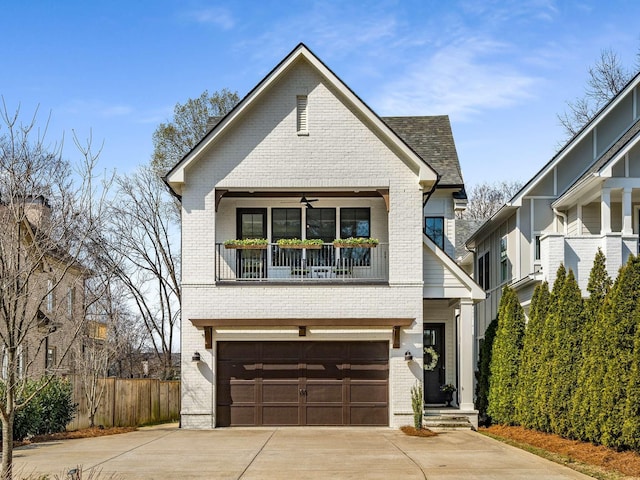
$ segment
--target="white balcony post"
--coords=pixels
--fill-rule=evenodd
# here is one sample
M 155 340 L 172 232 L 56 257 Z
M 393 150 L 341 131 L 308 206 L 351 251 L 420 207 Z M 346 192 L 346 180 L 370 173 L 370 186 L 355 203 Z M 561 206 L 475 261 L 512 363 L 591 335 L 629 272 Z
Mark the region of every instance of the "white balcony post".
M 623 189 L 622 202 L 622 231 L 623 235 L 630 235 L 633 233 L 632 216 L 632 188 L 626 187 Z
M 601 234 L 606 234 L 611 233 L 611 188 L 603 188 L 601 194 Z
M 460 373 L 459 380 L 458 391 L 459 406 L 461 410 L 474 410 L 474 373 L 475 369 L 474 354 L 474 311 L 473 302 L 468 299 L 460 299 L 459 327 L 458 369 Z

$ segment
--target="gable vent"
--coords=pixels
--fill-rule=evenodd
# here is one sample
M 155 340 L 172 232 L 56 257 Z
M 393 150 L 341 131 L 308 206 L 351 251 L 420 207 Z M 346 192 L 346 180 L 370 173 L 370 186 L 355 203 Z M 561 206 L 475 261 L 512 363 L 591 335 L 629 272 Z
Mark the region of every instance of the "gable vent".
M 297 130 L 298 134 L 308 134 L 308 122 L 307 99 L 307 95 L 301 95 L 297 97 Z

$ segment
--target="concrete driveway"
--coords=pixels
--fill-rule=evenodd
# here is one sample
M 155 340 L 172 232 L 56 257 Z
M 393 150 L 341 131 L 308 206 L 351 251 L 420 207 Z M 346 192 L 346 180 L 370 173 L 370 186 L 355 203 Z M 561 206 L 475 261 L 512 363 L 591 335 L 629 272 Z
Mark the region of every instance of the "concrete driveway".
M 132 433 L 97 438 L 60 441 L 32 445 L 16 449 L 13 455 L 19 474 L 44 473 L 61 475 L 77 465 L 82 465 L 85 479 L 89 472 L 103 471 L 99 478 L 148 479 L 318 479 L 490 479 L 524 479 L 549 480 L 590 478 L 577 472 L 470 431 L 448 431 L 431 438 L 407 437 L 399 431 L 387 428 L 243 428 L 196 431 L 179 430 L 175 424 L 144 428 Z

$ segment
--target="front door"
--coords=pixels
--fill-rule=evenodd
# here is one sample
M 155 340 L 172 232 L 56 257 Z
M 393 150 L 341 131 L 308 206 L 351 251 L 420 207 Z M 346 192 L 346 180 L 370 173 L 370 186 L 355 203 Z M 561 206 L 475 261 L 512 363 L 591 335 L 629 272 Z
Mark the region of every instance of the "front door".
M 424 324 L 423 335 L 424 355 L 423 353 L 424 369 L 424 400 L 425 404 L 442 404 L 446 402 L 445 394 L 440 391 L 440 387 L 445 384 L 445 359 L 444 336 L 445 327 L 444 324 Z
M 263 238 L 267 237 L 266 219 L 267 215 L 267 209 L 237 209 L 237 238 L 242 240 L 246 239 Z M 263 249 L 249 250 L 238 250 L 236 258 L 238 263 L 237 267 L 238 277 L 248 279 L 258 279 L 266 277 L 266 250 Z

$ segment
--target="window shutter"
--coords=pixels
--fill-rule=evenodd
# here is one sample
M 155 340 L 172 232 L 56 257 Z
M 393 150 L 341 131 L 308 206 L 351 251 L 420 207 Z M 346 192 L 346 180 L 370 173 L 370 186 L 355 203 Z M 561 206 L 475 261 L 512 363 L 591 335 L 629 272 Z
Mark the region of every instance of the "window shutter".
M 297 133 L 308 133 L 308 123 L 307 100 L 307 96 L 297 96 Z

